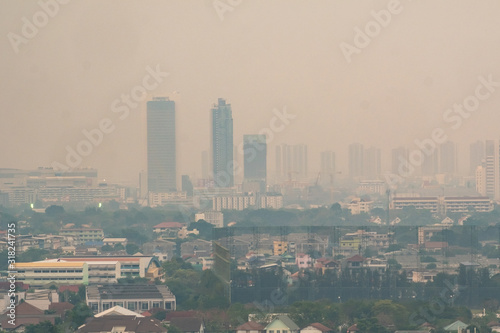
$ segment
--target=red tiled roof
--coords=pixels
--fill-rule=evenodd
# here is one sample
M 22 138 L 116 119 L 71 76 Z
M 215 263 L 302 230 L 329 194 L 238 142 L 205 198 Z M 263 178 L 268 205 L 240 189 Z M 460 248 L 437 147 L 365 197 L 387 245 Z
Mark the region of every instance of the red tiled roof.
M 357 328 L 357 324 L 355 324 L 351 326 L 347 329 L 347 332 L 358 331 L 360 330 Z
M 25 290 L 29 289 L 29 285 L 27 285 L 22 282 L 15 282 L 16 289 L 17 288 L 19 288 Z M 9 290 L 10 288 L 10 282 L 0 282 L 0 289 L 5 290 Z
M 310 326 L 311 326 L 317 329 L 322 332 L 329 332 L 333 330 L 329 328 L 320 323 L 314 323 L 309 325 Z
M 16 306 L 16 317 L 18 317 L 22 315 L 26 316 L 33 315 L 43 315 L 44 311 L 38 308 L 37 307 L 26 302 L 23 302 Z M 7 310 L 4 314 L 8 314 L 10 310 Z
M 156 225 L 152 228 L 182 228 L 184 225 L 178 222 L 163 222 L 161 223 Z
M 252 321 L 250 321 L 241 325 L 236 328 L 237 331 L 243 330 L 245 331 L 264 330 L 265 327 L 256 322 Z
M 424 244 L 425 248 L 436 248 L 441 249 L 439 248 L 444 248 L 448 247 L 448 243 L 446 242 L 438 242 L 434 241 L 436 242 L 425 242 Z
M 352 257 L 347 259 L 348 262 L 363 262 L 364 260 L 364 258 L 359 255 L 355 255 Z
M 47 320 L 51 322 L 54 325 L 55 321 L 54 317 L 46 317 L 40 316 L 42 317 L 30 317 L 20 318 L 16 317 L 15 324 L 16 325 L 11 325 L 8 321 L 11 319 L 6 319 L 1 322 L 2 328 L 7 329 L 13 329 L 18 327 L 22 325 L 26 326 L 31 324 L 35 325 Z
M 74 305 L 68 302 L 59 302 L 57 303 L 51 303 L 49 306 L 49 310 L 55 310 L 57 314 L 64 314 L 65 312 L 74 308 Z
M 73 292 L 78 293 L 79 289 L 79 285 L 61 285 L 58 289 L 59 292 L 63 292 L 67 290 Z

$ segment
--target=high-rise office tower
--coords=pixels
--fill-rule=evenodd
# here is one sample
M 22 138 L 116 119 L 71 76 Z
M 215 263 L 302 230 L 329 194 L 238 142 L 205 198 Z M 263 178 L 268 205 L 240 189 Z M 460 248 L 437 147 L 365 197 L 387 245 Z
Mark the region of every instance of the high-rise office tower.
M 349 175 L 351 178 L 360 177 L 363 175 L 364 167 L 364 148 L 362 144 L 358 143 L 353 143 L 349 145 L 349 160 L 348 158 Z
M 212 141 L 213 169 L 214 183 L 216 187 L 230 187 L 234 186 L 234 171 L 233 148 L 233 122 L 231 105 L 226 103 L 225 99 L 219 98 L 217 104 L 215 104 L 211 110 L 212 122 Z
M 244 190 L 248 190 L 254 192 L 266 192 L 267 167 L 267 154 L 266 135 L 244 135 L 243 143 L 244 141 Z
M 498 152 L 499 146 L 492 140 L 487 140 L 485 143 L 485 157 L 483 166 L 484 168 L 484 180 L 485 194 L 493 199 L 497 199 L 499 191 L 498 176 L 499 171 L 498 158 Z
M 330 182 L 330 178 L 334 179 L 333 178 L 335 173 L 335 153 L 332 151 L 323 151 L 325 152 L 321 152 L 321 176 L 323 180 L 322 182 L 327 183 L 325 182 Z
M 410 172 L 409 151 L 406 147 L 401 146 L 396 148 L 392 149 L 392 173 L 397 175 L 404 176 L 408 176 L 413 172 Z
M 469 171 L 472 176 L 476 170 L 478 166 L 481 166 L 483 161 L 485 158 L 485 145 L 483 141 L 477 141 L 475 142 L 470 144 L 470 151 L 469 158 L 470 160 Z
M 161 193 L 177 191 L 176 174 L 176 138 L 175 115 L 175 102 L 165 97 L 157 97 L 152 100 L 147 102 L 147 149 L 148 171 L 148 191 L 151 192 Z
M 363 163 L 364 169 L 363 174 L 365 178 L 370 179 L 376 179 L 381 173 L 381 151 L 379 148 L 371 147 L 364 151 Z
M 457 172 L 457 151 L 455 143 L 450 141 L 446 141 L 440 145 L 439 150 L 440 164 L 439 162 L 440 168 L 439 167 L 440 173 L 453 174 Z
M 275 172 L 276 180 L 280 181 L 283 175 L 282 162 L 282 147 L 278 145 L 278 146 L 275 147 Z
M 284 178 L 291 179 L 302 178 L 306 178 L 308 174 L 308 149 L 307 145 L 303 144 L 291 145 L 286 144 L 282 144 L 281 147 L 276 147 L 276 162 L 277 170 L 280 166 L 282 171 L 278 170 Z
M 266 180 L 267 176 L 267 154 L 266 135 L 244 135 L 244 180 Z
M 421 174 L 424 176 L 435 176 L 438 172 L 438 152 L 437 147 L 434 151 L 429 154 L 422 152 L 423 156 L 423 160 L 421 166 Z
M 297 173 L 301 178 L 306 178 L 308 174 L 308 160 L 307 145 L 301 144 L 296 145 L 292 146 L 293 151 L 292 168 L 296 174 Z

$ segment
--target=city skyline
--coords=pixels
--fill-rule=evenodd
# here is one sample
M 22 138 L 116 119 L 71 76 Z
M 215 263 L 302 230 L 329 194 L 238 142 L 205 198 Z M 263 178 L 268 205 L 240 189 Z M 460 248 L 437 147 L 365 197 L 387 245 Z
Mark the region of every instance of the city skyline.
M 388 6 L 386 2 L 354 3 L 337 2 L 312 4 L 301 1 L 254 2 L 236 7 L 221 19 L 211 4 L 192 6 L 185 1 L 149 2 L 148 6 L 126 0 L 118 7 L 111 3 L 88 2 L 61 7 L 58 13 L 38 34 L 14 51 L 8 37 L 2 40 L 0 73 L 5 77 L 0 107 L 3 111 L 0 127 L 1 167 L 27 169 L 58 164 L 69 166 L 66 160 L 70 150 L 77 152 L 81 141 L 106 118 L 114 125 L 89 149 L 88 155 L 71 160 L 76 167 L 92 166 L 100 170 L 100 176 L 109 181 L 137 184 L 139 171 L 146 169 L 146 101 L 155 96 L 167 96 L 176 103 L 178 131 L 178 170 L 185 174 L 200 177 L 200 152 L 210 150 L 207 107 L 218 97 L 224 96 L 234 109 L 234 142 L 237 147 L 245 134 L 257 133 L 269 127 L 276 110 L 297 116 L 267 142 L 269 152 L 282 143 L 308 145 L 308 173 L 314 176 L 321 168 L 320 153 L 327 150 L 336 151 L 338 172 L 347 175 L 347 144 L 354 142 L 382 149 L 382 170 L 391 169 L 387 162 L 391 149 L 401 146 L 416 149 L 415 141 L 431 138 L 433 128 L 442 128 L 449 140 L 458 144 L 458 172 L 469 172 L 468 145 L 475 140 L 498 139 L 497 131 L 492 124 L 498 122 L 499 93 L 495 84 L 479 91 L 491 93 L 470 116 L 458 118 L 459 114 L 447 112 L 475 93 L 476 86 L 483 81 L 499 82 L 500 73 L 494 64 L 500 55 L 493 32 L 500 25 L 495 15 L 500 4 L 490 1 L 457 5 L 449 0 L 436 8 L 425 2 L 401 2 L 401 13 L 392 17 L 392 22 L 347 62 L 340 45 L 346 43 L 353 45 L 356 28 L 362 29 L 371 19 L 371 11 L 379 12 Z M 7 3 L 3 8 L 0 30 L 6 37 L 11 33 L 22 35 L 23 16 L 30 18 L 41 9 L 35 1 Z M 248 35 L 248 25 L 263 7 L 266 13 Z M 301 28 L 295 24 L 299 12 L 305 22 Z M 415 41 L 414 47 L 402 47 L 408 40 Z M 474 29 L 463 26 L 462 21 L 471 22 Z M 269 169 L 273 168 L 274 158 L 270 156 Z M 420 19 L 424 12 L 427 18 L 425 25 Z

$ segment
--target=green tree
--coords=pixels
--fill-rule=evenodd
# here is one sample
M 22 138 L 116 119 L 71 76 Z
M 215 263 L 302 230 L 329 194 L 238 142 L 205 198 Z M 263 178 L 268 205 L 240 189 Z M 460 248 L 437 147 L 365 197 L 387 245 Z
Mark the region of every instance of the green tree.
M 128 243 L 125 248 L 127 253 L 127 254 L 132 255 L 138 252 L 140 252 L 140 247 L 133 243 Z
M 54 217 L 63 215 L 65 212 L 64 208 L 61 206 L 55 205 L 51 205 L 45 209 L 45 214 L 46 212 L 47 216 Z
M 86 318 L 94 316 L 92 310 L 83 302 L 79 302 L 81 303 L 76 304 L 74 308 L 68 312 L 67 316 L 66 317 L 66 322 L 72 323 L 71 324 L 71 326 L 75 328 L 80 326 L 85 323 Z

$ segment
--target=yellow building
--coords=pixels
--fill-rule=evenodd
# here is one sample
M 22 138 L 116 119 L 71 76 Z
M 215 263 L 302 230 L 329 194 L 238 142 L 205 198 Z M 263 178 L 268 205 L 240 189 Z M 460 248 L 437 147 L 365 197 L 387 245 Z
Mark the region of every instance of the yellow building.
M 279 241 L 275 240 L 273 243 L 273 254 L 276 255 L 281 255 L 287 252 L 288 252 L 288 242 L 284 241 Z
M 345 235 L 340 241 L 340 245 L 341 249 L 346 250 L 358 250 L 360 246 L 361 242 L 361 238 L 359 236 L 349 235 Z
M 17 263 L 15 265 L 15 270 L 17 271 L 16 280 L 21 281 L 24 283 L 37 286 L 41 286 L 53 283 L 56 284 L 88 284 L 88 267 L 86 262 L 41 262 Z

